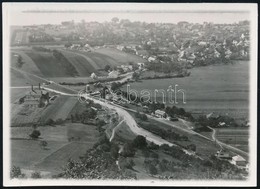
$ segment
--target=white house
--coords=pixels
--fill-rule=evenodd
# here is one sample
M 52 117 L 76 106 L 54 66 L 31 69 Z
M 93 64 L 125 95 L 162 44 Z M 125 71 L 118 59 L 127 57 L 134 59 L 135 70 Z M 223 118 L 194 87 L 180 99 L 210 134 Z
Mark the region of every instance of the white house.
M 239 155 L 234 156 L 232 158 L 232 162 L 233 164 L 238 166 L 245 167 L 247 164 L 246 160 L 241 156 Z
M 154 62 L 156 59 L 156 57 L 152 56 L 148 58 L 149 63 L 150 62 Z
M 93 79 L 97 79 L 97 75 L 93 72 L 90 77 Z
M 165 118 L 166 117 L 166 113 L 164 111 L 160 110 L 156 110 L 155 112 L 155 116 L 161 118 Z

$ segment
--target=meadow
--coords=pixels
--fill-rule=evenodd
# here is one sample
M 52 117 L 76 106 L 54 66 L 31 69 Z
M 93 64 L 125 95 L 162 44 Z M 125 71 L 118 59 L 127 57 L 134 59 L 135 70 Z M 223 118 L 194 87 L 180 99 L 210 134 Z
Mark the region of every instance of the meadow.
M 12 156 L 11 164 L 21 167 L 23 169 L 31 169 L 39 171 L 47 171 L 56 174 L 60 172 L 62 168 L 66 164 L 69 159 L 78 160 L 80 156 L 84 155 L 88 149 L 92 148 L 94 144 L 99 138 L 99 132 L 97 131 L 95 126 L 87 125 L 79 123 L 68 123 L 62 126 L 46 126 L 37 128 L 41 133 L 39 140 L 31 140 L 28 135 L 33 129 L 29 127 L 15 127 L 11 128 L 12 137 L 11 144 L 11 152 Z M 48 143 L 45 149 L 40 146 L 40 145 L 40 140 L 44 140 Z
M 226 114 L 239 119 L 248 117 L 249 109 L 249 62 L 243 61 L 239 61 L 233 65 L 210 66 L 197 68 L 192 69 L 189 77 L 182 78 L 160 79 L 144 80 L 140 82 L 131 83 L 129 88 L 140 92 L 143 90 L 149 91 L 151 95 L 151 99 L 161 103 L 163 98 L 162 93 L 158 92 L 155 95 L 155 89 L 167 91 L 170 85 L 174 88 L 177 84 L 177 90 L 182 89 L 185 93 L 185 100 L 186 104 L 183 103 L 183 94 L 178 91 L 176 95 L 178 104 L 169 102 L 170 95 L 166 96 L 166 104 L 170 106 L 174 105 L 185 109 L 194 113 L 209 113 L 214 112 L 226 115 Z M 124 90 L 126 90 L 127 86 L 124 86 Z M 173 100 L 175 95 L 173 94 Z

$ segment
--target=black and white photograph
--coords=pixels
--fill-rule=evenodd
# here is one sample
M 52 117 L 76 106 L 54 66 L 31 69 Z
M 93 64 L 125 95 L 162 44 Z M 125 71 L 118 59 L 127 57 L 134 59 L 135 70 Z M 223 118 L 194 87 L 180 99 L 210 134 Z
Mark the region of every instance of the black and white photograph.
M 4 170 L 3 179 L 5 186 L 53 186 L 62 185 L 75 186 L 79 185 L 104 186 L 256 186 L 257 140 L 257 69 L 258 65 L 257 48 L 258 19 L 257 4 L 227 3 L 48 3 L 23 3 L 3 3 L 3 63 L 3 166 Z

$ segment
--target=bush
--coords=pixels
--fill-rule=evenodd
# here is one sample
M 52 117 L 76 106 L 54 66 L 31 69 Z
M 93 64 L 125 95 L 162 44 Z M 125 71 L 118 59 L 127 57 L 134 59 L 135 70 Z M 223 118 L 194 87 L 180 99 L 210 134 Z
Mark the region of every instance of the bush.
M 132 143 L 134 147 L 141 149 L 146 147 L 147 145 L 146 138 L 144 136 L 138 135 L 133 141 Z
M 42 177 L 41 176 L 40 172 L 34 172 L 31 174 L 31 178 L 37 179 Z
M 157 169 L 154 165 L 150 164 L 149 165 L 149 173 L 153 175 L 156 175 L 158 173 Z
M 13 166 L 11 170 L 11 178 L 18 178 L 22 175 L 20 167 L 14 166 Z
M 133 157 L 135 154 L 135 149 L 134 149 L 132 144 L 128 143 L 126 143 L 123 148 L 123 150 L 121 154 L 122 156 L 127 157 Z
M 118 154 L 119 148 L 116 144 L 112 143 L 114 144 L 111 144 L 110 153 L 113 158 L 116 159 L 118 158 Z
M 130 158 L 121 158 L 119 159 L 120 165 L 120 167 L 123 169 L 133 169 L 131 168 L 135 165 L 133 160 Z
M 148 148 L 152 150 L 156 150 L 159 149 L 159 145 L 154 144 L 156 143 L 151 142 L 148 146 Z
M 39 137 L 41 134 L 39 130 L 33 130 L 33 132 L 29 135 L 32 139 L 36 139 L 39 138 Z

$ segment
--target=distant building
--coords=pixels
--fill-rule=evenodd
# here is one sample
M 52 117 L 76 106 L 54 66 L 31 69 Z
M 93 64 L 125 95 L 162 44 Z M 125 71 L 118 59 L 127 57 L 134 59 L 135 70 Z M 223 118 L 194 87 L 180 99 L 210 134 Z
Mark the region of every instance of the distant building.
M 216 155 L 218 158 L 225 159 L 231 159 L 231 157 L 229 153 L 230 152 L 228 152 L 224 150 L 220 150 L 218 151 L 217 151 Z
M 137 64 L 139 68 L 140 69 L 144 68 L 144 63 L 137 63 Z
M 119 72 L 114 70 L 110 72 L 109 71 L 108 78 L 118 78 L 119 76 Z
M 164 111 L 160 110 L 156 110 L 155 112 L 155 116 L 161 118 L 165 118 L 166 117 L 166 113 Z
M 93 79 L 97 79 L 98 78 L 96 74 L 93 72 L 90 77 Z
M 152 56 L 148 58 L 148 61 L 151 62 L 155 62 L 156 61 L 156 57 Z

